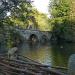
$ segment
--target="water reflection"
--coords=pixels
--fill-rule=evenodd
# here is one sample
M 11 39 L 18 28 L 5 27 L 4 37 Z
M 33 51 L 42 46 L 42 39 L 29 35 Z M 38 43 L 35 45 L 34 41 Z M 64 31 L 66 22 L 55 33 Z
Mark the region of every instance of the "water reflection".
M 24 43 L 20 45 L 19 44 L 18 49 L 19 49 L 17 53 L 21 55 L 26 56 L 41 63 L 50 65 L 54 66 L 58 66 L 67 67 L 68 61 L 70 55 L 75 53 L 75 44 L 73 43 L 64 43 L 60 44 L 62 43 L 57 44 L 53 44 L 47 43 L 43 44 L 37 43 Z M 8 49 L 5 49 L 5 46 L 3 46 L 1 47 L 0 45 L 0 53 L 4 53 L 8 52 Z
M 67 67 L 69 56 L 74 53 L 75 53 L 75 49 L 74 51 L 75 47 L 75 44 L 70 43 L 72 44 L 64 43 L 62 44 L 56 45 L 52 45 L 52 65 L 55 65 Z M 62 47 L 61 48 L 61 46 L 62 46 Z
M 51 48 L 46 45 L 37 44 L 33 45 L 27 44 L 23 44 L 20 48 L 19 52 L 20 51 L 19 53 L 24 56 L 26 56 L 37 61 L 41 63 L 43 63 L 47 64 L 49 62 L 50 62 L 51 59 L 49 58 L 51 57 L 50 54 L 51 56 L 49 49 L 49 48 Z M 46 62 L 46 61 L 47 61 L 48 62 Z
M 55 66 L 62 66 L 67 67 L 68 59 L 71 54 L 75 53 L 75 49 L 74 51 L 75 47 L 75 44 L 70 44 L 66 43 L 60 44 L 52 44 L 54 45 L 48 44 L 42 45 L 40 44 L 36 44 L 32 45 L 33 44 L 23 43 L 25 44 L 21 45 L 19 49 L 20 49 L 19 52 L 20 55 L 26 56 L 41 63 L 50 65 Z
M 7 52 L 7 48 L 6 45 L 2 44 L 0 44 L 0 54 L 5 53 Z

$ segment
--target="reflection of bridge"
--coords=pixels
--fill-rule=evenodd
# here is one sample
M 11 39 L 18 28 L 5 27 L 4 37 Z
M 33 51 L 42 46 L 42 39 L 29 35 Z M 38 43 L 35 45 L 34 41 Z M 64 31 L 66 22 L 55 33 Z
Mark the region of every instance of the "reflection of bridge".
M 29 29 L 16 29 L 24 39 L 25 41 L 32 40 L 34 38 L 39 41 L 44 42 L 45 41 L 49 41 L 51 38 L 51 32 L 49 31 L 42 31 Z

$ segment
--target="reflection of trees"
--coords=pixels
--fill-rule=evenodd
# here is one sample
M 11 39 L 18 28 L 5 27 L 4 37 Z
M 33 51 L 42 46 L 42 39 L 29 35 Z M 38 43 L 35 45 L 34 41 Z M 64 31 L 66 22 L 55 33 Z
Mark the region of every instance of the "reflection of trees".
M 75 48 L 73 44 L 63 43 L 65 44 L 53 45 L 52 48 L 52 64 L 58 66 L 67 66 L 68 63 L 68 59 L 71 54 L 75 52 L 75 51 L 72 50 Z
M 25 43 L 27 44 L 22 44 L 24 45 L 20 46 L 21 47 L 19 51 L 21 52 L 18 52 L 22 55 L 27 56 L 30 58 L 42 63 L 48 64 L 49 66 L 49 64 L 55 66 L 66 67 L 68 63 L 69 56 L 74 53 L 75 53 L 75 45 L 74 44 L 70 44 L 66 43 L 62 44 L 48 45 L 43 45 L 37 44 L 33 45 L 29 44 Z
M 41 45 L 39 44 L 31 45 L 26 43 L 25 45 L 24 43 L 24 47 L 22 44 L 21 51 L 20 53 L 19 51 L 20 54 L 28 57 L 39 62 L 47 64 L 49 63 L 50 65 L 51 58 L 50 60 L 51 53 L 48 46 Z

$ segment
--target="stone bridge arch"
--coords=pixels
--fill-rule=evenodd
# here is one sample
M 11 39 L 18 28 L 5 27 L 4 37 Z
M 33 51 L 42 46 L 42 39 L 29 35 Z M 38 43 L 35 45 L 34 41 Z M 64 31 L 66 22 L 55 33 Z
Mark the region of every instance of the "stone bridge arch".
M 47 31 L 44 31 L 40 33 L 42 34 L 41 36 L 41 40 L 44 39 L 42 40 L 49 41 L 51 38 L 51 32 Z
M 48 41 L 48 37 L 46 35 L 42 35 L 41 38 L 42 43 L 43 42 L 47 42 Z
M 24 37 L 26 41 L 33 40 L 34 39 L 40 41 L 41 35 L 40 31 L 34 30 L 26 30 L 24 33 Z
M 29 37 L 28 41 L 29 41 L 32 42 L 30 41 L 36 42 L 40 41 L 39 40 L 37 35 L 35 34 L 31 34 Z
M 45 42 L 50 40 L 51 38 L 51 33 L 46 31 L 33 30 L 29 30 L 27 29 L 21 30 L 17 29 L 17 30 L 23 38 L 25 41 L 32 40 L 34 39 L 32 38 L 34 38 L 40 42 Z

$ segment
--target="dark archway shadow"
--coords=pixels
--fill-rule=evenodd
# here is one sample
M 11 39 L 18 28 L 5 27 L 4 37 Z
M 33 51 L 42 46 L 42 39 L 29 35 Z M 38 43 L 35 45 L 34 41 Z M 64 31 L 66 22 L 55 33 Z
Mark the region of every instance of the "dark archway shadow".
M 39 40 L 38 41 L 38 36 L 34 34 L 31 34 L 28 41 L 32 44 L 34 44 L 38 42 Z
M 48 41 L 48 39 L 46 35 L 43 35 L 42 38 L 42 44 L 46 44 Z

